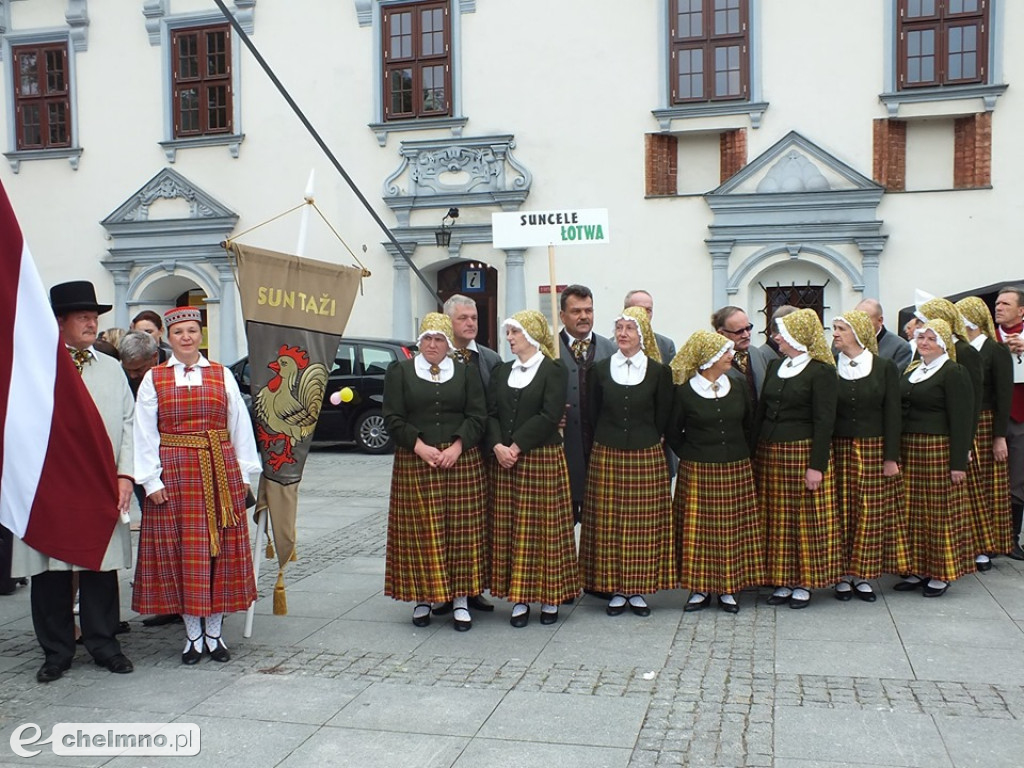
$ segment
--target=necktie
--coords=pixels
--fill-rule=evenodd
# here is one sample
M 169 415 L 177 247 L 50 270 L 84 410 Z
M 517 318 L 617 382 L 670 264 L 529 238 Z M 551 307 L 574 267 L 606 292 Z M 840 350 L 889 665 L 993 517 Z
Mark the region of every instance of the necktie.
M 84 366 L 91 363 L 92 357 L 88 350 L 73 349 L 69 348 L 71 354 L 74 362 L 79 373 L 83 374 Z
M 737 351 L 734 355 L 734 363 L 739 370 L 745 374 L 747 372 L 749 361 L 749 354 L 745 351 Z
M 590 341 L 588 340 L 581 340 L 577 339 L 572 342 L 571 346 L 575 359 L 579 362 L 583 361 L 586 357 L 589 349 Z
M 439 381 L 439 376 L 441 371 L 439 365 L 431 365 L 429 369 L 431 376 L 433 381 Z
M 469 363 L 472 358 L 472 352 L 467 349 L 456 349 L 453 354 L 453 356 L 458 362 L 465 363 Z

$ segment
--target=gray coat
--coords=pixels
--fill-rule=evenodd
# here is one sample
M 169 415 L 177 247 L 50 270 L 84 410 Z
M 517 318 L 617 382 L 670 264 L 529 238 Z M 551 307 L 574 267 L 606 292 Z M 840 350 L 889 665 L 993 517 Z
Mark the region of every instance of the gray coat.
M 479 369 L 484 391 L 487 392 L 489 388 L 490 375 L 494 368 L 498 366 L 502 361 L 498 353 L 483 345 L 477 344 L 476 349 L 478 356 L 476 363 Z
M 910 363 L 912 356 L 912 350 L 909 342 L 896 334 L 889 331 L 883 327 L 877 338 L 879 351 L 879 356 L 893 360 L 896 365 L 901 374 Z
M 100 413 L 112 446 L 118 474 L 131 477 L 133 473 L 133 435 L 134 401 L 124 372 L 119 362 L 104 354 L 96 353 L 92 362 L 84 367 L 82 378 Z M 47 571 L 83 570 L 65 562 L 49 557 L 25 544 L 22 540 L 14 538 L 11 574 L 15 578 L 26 577 Z M 105 571 L 132 567 L 130 528 L 129 524 L 120 521 L 116 524 L 99 570 Z M 67 514 L 74 514 L 73 502 L 69 502 Z
M 656 343 L 662 358 L 662 363 L 666 365 L 670 365 L 677 352 L 675 344 L 673 340 L 661 334 L 655 333 L 655 337 Z
M 585 384 L 585 378 L 581 381 L 580 368 L 567 341 L 568 335 L 564 331 L 559 333 L 560 345 L 560 358 L 565 364 L 569 372 L 566 400 L 568 407 L 564 432 L 564 448 L 569 471 L 573 502 L 578 504 L 583 500 L 586 484 L 587 463 L 589 459 L 590 445 L 584 445 L 583 420 L 588 417 L 581 410 L 581 389 Z M 588 351 L 587 362 L 588 368 L 598 361 L 610 357 L 617 349 L 616 343 L 595 333 Z

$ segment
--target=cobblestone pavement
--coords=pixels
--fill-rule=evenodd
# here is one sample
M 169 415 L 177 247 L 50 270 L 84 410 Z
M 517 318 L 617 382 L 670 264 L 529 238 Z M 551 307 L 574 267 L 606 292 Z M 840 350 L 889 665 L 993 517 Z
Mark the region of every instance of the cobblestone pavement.
M 218 691 L 253 690 L 257 700 L 321 699 L 335 703 L 288 750 L 254 750 L 251 765 L 535 765 L 552 755 L 565 765 L 668 766 L 926 766 L 1018 766 L 1024 754 L 1024 575 L 1020 565 L 1002 557 L 988 575 L 965 577 L 938 600 L 895 594 L 883 578 L 877 604 L 840 603 L 819 589 L 809 610 L 797 612 L 766 606 L 767 591 L 743 593 L 736 617 L 715 610 L 683 615 L 684 592 L 670 591 L 653 596 L 651 618 L 604 617 L 602 605 L 589 596 L 562 610 L 563 618 L 552 628 L 510 629 L 507 605 L 475 617 L 474 632 L 457 635 L 436 619 L 429 630 L 415 630 L 408 621 L 409 608 L 381 596 L 390 459 L 328 449 L 312 453 L 301 492 L 299 557 L 286 571 L 291 612 L 286 618 L 268 615 L 276 570 L 264 561 L 254 637 L 242 639 L 240 615 L 225 624 L 233 655 L 230 664 L 202 663 L 202 679 L 214 700 Z M 117 679 L 88 664 L 84 651 L 63 681 L 42 687 L 33 678 L 41 659 L 31 628 L 26 590 L 0 600 L 0 761 L 17 761 L 7 742 L 17 724 L 37 721 L 45 731 L 61 718 L 97 723 L 121 715 L 118 691 L 160 698 L 163 715 L 189 723 L 202 714 L 204 741 L 243 728 L 237 714 L 212 717 L 196 694 L 165 690 L 194 671 L 180 668 L 180 626 L 144 628 L 127 608 L 130 574 L 123 574 L 124 613 L 134 627 L 122 640 L 137 673 Z M 401 689 L 439 704 L 437 724 L 473 690 L 495 704 L 462 731 L 392 720 L 374 729 L 350 729 L 344 718 L 360 716 L 358 705 L 335 697 L 340 683 L 361 703 Z M 133 765 L 127 758 L 74 758 L 42 754 L 51 765 Z M 420 748 L 425 733 L 450 739 L 428 755 Z M 340 730 L 355 753 L 323 747 Z M 380 753 L 382 733 L 408 747 Z M 204 746 L 203 765 L 228 764 L 229 755 L 209 755 Z M 288 721 L 265 714 L 269 723 Z

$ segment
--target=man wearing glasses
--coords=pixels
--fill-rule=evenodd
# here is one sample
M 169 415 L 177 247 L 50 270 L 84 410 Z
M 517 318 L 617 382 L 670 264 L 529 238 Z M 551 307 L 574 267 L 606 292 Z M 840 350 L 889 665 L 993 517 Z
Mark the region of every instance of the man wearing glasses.
M 751 342 L 754 327 L 743 308 L 734 306 L 726 306 L 716 311 L 711 318 L 711 324 L 714 330 L 734 342 L 734 357 L 730 374 L 745 379 L 755 404 L 759 396 L 768 364 L 778 356 L 767 346 L 753 346 Z

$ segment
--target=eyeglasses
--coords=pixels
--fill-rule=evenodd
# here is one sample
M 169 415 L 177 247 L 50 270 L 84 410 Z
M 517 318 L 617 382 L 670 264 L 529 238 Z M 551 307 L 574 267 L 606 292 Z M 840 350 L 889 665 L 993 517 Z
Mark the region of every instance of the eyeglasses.
M 731 330 L 724 328 L 720 329 L 725 333 L 731 335 L 741 335 L 745 333 L 749 333 L 753 330 L 754 326 L 753 324 L 748 324 L 748 325 L 735 330 Z

